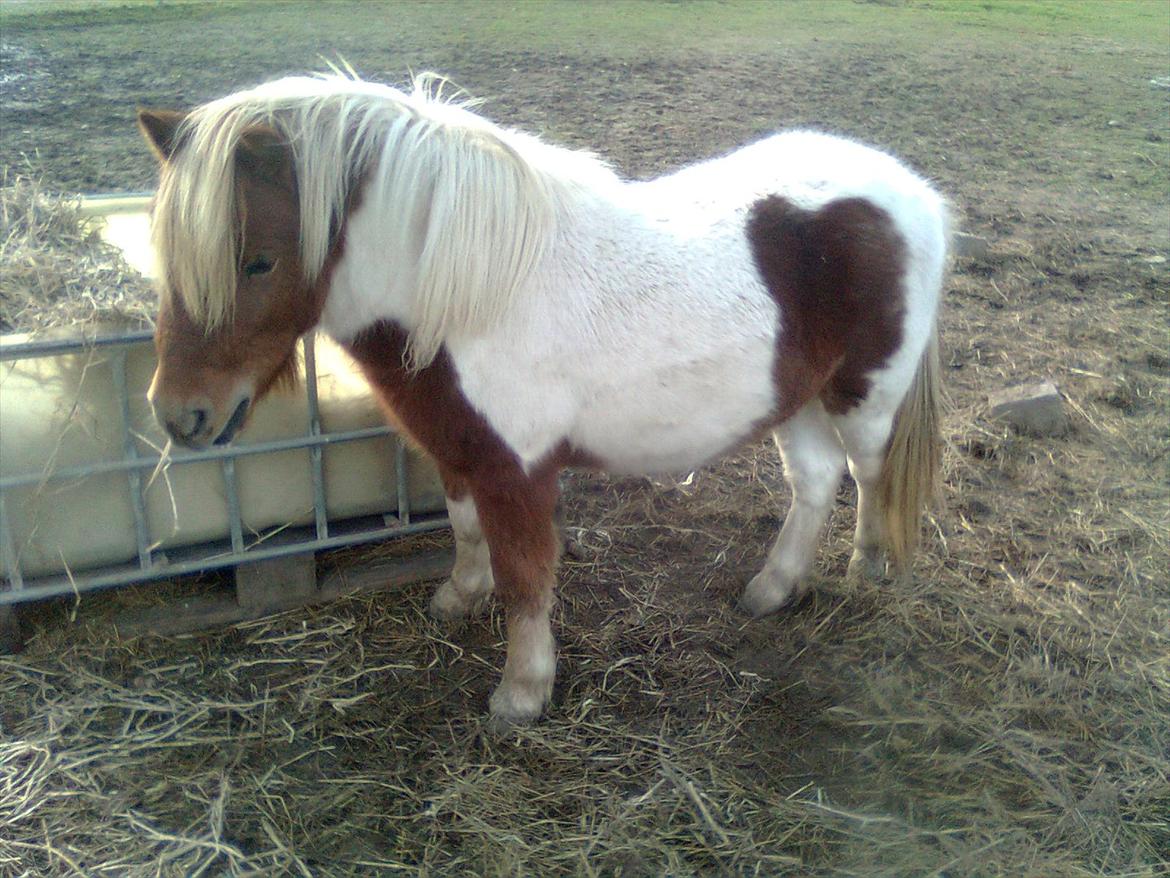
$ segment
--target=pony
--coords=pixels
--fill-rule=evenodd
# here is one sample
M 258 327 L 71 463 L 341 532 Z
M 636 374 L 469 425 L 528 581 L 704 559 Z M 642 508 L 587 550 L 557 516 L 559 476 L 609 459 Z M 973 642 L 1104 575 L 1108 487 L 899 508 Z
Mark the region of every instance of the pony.
M 792 490 L 791 508 L 760 572 L 748 582 L 741 603 L 755 617 L 774 612 L 805 594 L 819 538 L 846 468 L 858 486 L 857 519 L 849 575 L 877 576 L 909 565 L 938 475 L 940 382 L 936 323 L 948 238 L 945 202 L 928 183 L 889 155 L 846 139 L 806 130 L 782 133 L 648 182 L 625 180 L 598 157 L 494 124 L 423 80 L 406 91 L 340 74 L 280 78 L 183 112 L 139 109 L 137 123 L 161 163 L 151 233 L 161 269 L 156 372 L 147 396 L 174 443 L 197 449 L 232 440 L 258 399 L 292 371 L 297 338 L 318 327 L 351 353 L 393 421 L 434 458 L 443 481 L 455 544 L 454 568 L 429 605 L 434 618 L 452 620 L 474 614 L 494 592 L 506 615 L 507 649 L 502 678 L 490 698 L 491 721 L 505 725 L 537 719 L 551 698 L 557 656 L 550 621 L 560 541 L 554 522 L 561 468 L 586 467 L 622 474 L 691 470 L 771 432 Z

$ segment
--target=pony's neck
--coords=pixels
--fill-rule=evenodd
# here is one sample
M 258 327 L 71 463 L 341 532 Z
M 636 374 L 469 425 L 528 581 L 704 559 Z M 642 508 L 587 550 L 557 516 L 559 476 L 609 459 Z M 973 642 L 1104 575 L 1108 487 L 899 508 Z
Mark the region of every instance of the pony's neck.
M 368 170 L 363 188 L 345 225 L 344 254 L 334 272 L 323 319 L 326 330 L 344 342 L 377 321 L 394 321 L 410 333 L 409 353 L 416 366 L 427 365 L 448 337 L 478 333 L 500 323 L 521 297 L 541 286 L 535 280 L 556 243 L 583 213 L 592 213 L 623 185 L 613 172 L 593 156 L 548 145 L 534 137 L 501 129 L 467 113 L 446 108 L 437 123 L 393 124 L 382 135 L 378 161 Z

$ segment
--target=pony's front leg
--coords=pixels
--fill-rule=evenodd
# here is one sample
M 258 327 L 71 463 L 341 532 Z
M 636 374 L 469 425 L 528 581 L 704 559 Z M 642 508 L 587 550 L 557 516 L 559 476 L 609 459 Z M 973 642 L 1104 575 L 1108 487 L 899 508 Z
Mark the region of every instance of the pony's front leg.
M 556 472 L 533 478 L 520 477 L 471 486 L 489 548 L 497 597 L 505 610 L 507 633 L 507 655 L 502 680 L 489 701 L 493 722 L 503 726 L 535 720 L 550 699 L 555 675 L 556 651 L 550 623 L 559 543 L 553 523 L 557 491 Z
M 465 485 L 447 481 L 446 503 L 455 541 L 455 559 L 451 577 L 438 588 L 431 601 L 429 609 L 431 616 L 442 621 L 455 621 L 477 613 L 483 609 L 494 588 L 494 584 L 489 547 L 481 527 L 475 502 Z

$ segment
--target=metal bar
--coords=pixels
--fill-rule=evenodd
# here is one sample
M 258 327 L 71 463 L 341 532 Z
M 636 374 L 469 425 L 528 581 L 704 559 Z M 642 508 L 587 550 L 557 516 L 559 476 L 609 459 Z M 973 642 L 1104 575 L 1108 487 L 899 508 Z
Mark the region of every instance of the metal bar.
M 321 428 L 315 353 L 315 338 L 313 333 L 309 333 L 302 339 L 305 361 L 305 384 L 308 398 L 309 416 L 309 434 L 314 437 L 321 436 Z M 309 451 L 312 474 L 316 531 L 317 538 L 322 539 L 328 537 L 327 503 L 325 489 L 323 465 L 323 451 L 321 445 L 313 445 Z
M 21 592 L 24 588 L 24 582 L 7 514 L 5 498 L 2 492 L 0 492 L 0 554 L 4 559 L 10 585 L 11 592 Z M 4 591 L 0 590 L 0 602 L 2 602 Z
M 229 531 L 233 553 L 242 554 L 244 550 L 240 504 L 238 493 L 234 458 L 230 457 L 222 460 L 222 468 L 226 493 L 226 501 L 229 517 Z
M 83 351 L 90 348 L 117 345 L 129 345 L 150 342 L 154 337 L 153 329 L 114 334 L 98 334 L 80 337 L 32 340 L 17 342 L 0 342 L 0 360 L 20 359 Z
M 205 462 L 319 446 L 326 446 L 341 443 L 390 435 L 394 432 L 389 426 L 379 426 L 317 436 L 302 436 L 246 445 L 214 446 L 198 452 L 172 453 L 168 459 L 171 465 Z M 0 490 L 52 481 L 58 481 L 132 469 L 153 469 L 161 458 L 143 456 L 131 461 L 99 461 L 60 469 L 48 475 L 41 473 L 19 475 L 0 478 Z
M 142 486 L 142 471 L 157 467 L 160 458 L 143 456 L 131 436 L 125 437 L 125 459 L 76 465 L 48 474 L 38 472 L 0 478 L 0 552 L 6 560 L 8 577 L 0 581 L 0 606 L 91 591 L 257 561 L 343 547 L 447 527 L 446 516 L 428 516 L 411 524 L 406 449 L 401 439 L 396 439 L 395 464 L 400 520 L 394 524 L 363 531 L 342 522 L 339 533 L 330 534 L 324 497 L 323 448 L 328 445 L 395 435 L 388 425 L 321 435 L 315 354 L 311 347 L 306 352 L 306 366 L 310 396 L 310 434 L 237 447 L 214 447 L 203 451 L 172 454 L 168 462 L 178 465 L 220 460 L 224 473 L 231 533 L 230 545 L 221 542 L 171 550 L 173 563 L 143 561 L 144 543 L 150 538 Z M 83 574 L 27 577 L 20 568 L 5 501 L 5 489 L 125 471 L 133 492 L 140 563 L 111 565 Z M 299 540 L 300 529 L 270 532 L 245 548 L 235 464 L 236 458 L 306 448 L 320 461 L 320 475 L 314 465 L 315 512 L 326 515 L 323 529 L 319 520 L 315 538 Z M 109 334 L 99 333 L 89 336 L 0 342 L 0 361 L 82 352 L 109 345 L 126 347 L 151 342 L 153 330 Z M 129 434 L 127 379 L 122 351 L 115 366 L 115 380 L 122 399 L 123 424 Z M 145 531 L 138 531 L 140 513 Z
M 89 205 L 93 205 L 94 212 L 99 212 L 104 208 L 102 203 L 128 201 L 134 199 L 151 199 L 156 193 L 152 190 L 138 190 L 127 192 L 101 193 L 84 194 L 80 196 L 84 210 L 91 209 Z
M 394 460 L 396 481 L 398 517 L 402 524 L 409 524 L 411 511 L 407 470 L 408 461 L 405 440 L 400 435 L 396 439 Z
M 111 363 L 115 389 L 119 402 L 123 431 L 123 452 L 125 460 L 132 461 L 138 459 L 138 449 L 130 426 L 131 420 L 126 369 L 127 365 L 127 348 L 123 347 L 114 352 Z M 141 471 L 129 468 L 126 472 L 128 479 L 140 567 L 147 570 L 152 565 L 148 519 L 145 505 Z
M 332 549 L 361 544 L 398 536 L 407 536 L 447 527 L 449 520 L 445 516 L 407 525 L 399 525 L 355 533 L 337 534 L 326 539 L 251 549 L 239 554 L 232 552 L 165 565 L 156 565 L 147 571 L 136 568 L 84 578 L 75 574 L 74 582 L 60 576 L 47 583 L 25 581 L 22 590 L 0 590 L 0 606 L 94 591 L 117 586 L 177 576 L 231 566 L 244 562 L 260 561 L 278 557 Z

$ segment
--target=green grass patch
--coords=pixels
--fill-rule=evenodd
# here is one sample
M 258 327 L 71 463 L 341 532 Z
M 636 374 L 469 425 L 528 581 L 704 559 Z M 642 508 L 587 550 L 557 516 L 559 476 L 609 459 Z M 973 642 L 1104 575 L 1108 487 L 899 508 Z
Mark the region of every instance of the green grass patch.
M 972 27 L 985 32 L 980 39 L 997 41 L 1078 35 L 1163 50 L 1170 40 L 1170 5 L 1159 0 L 1101 0 L 1097 2 L 1045 2 L 1037 0 L 789 0 L 531 0 L 519 3 L 502 0 L 449 0 L 440 4 L 399 0 L 322 3 L 285 2 L 247 3 L 198 0 L 5 0 L 0 16 L 22 18 L 22 26 L 52 26 L 58 23 L 129 24 L 176 17 L 239 16 L 264 29 L 283 30 L 289 21 L 302 28 L 307 21 L 328 28 L 363 19 L 375 30 L 450 38 L 455 33 L 481 45 L 572 53 L 582 51 L 624 57 L 639 56 L 652 46 L 656 54 L 736 51 L 751 55 L 826 40 L 861 46 L 885 43 L 892 29 L 906 46 L 960 46 L 970 40 Z
M 1164 51 L 1170 43 L 1170 5 L 1162 0 L 912 0 L 907 6 L 918 12 L 929 14 L 936 20 L 966 27 L 974 26 L 1024 36 L 1080 36 L 1101 38 Z

